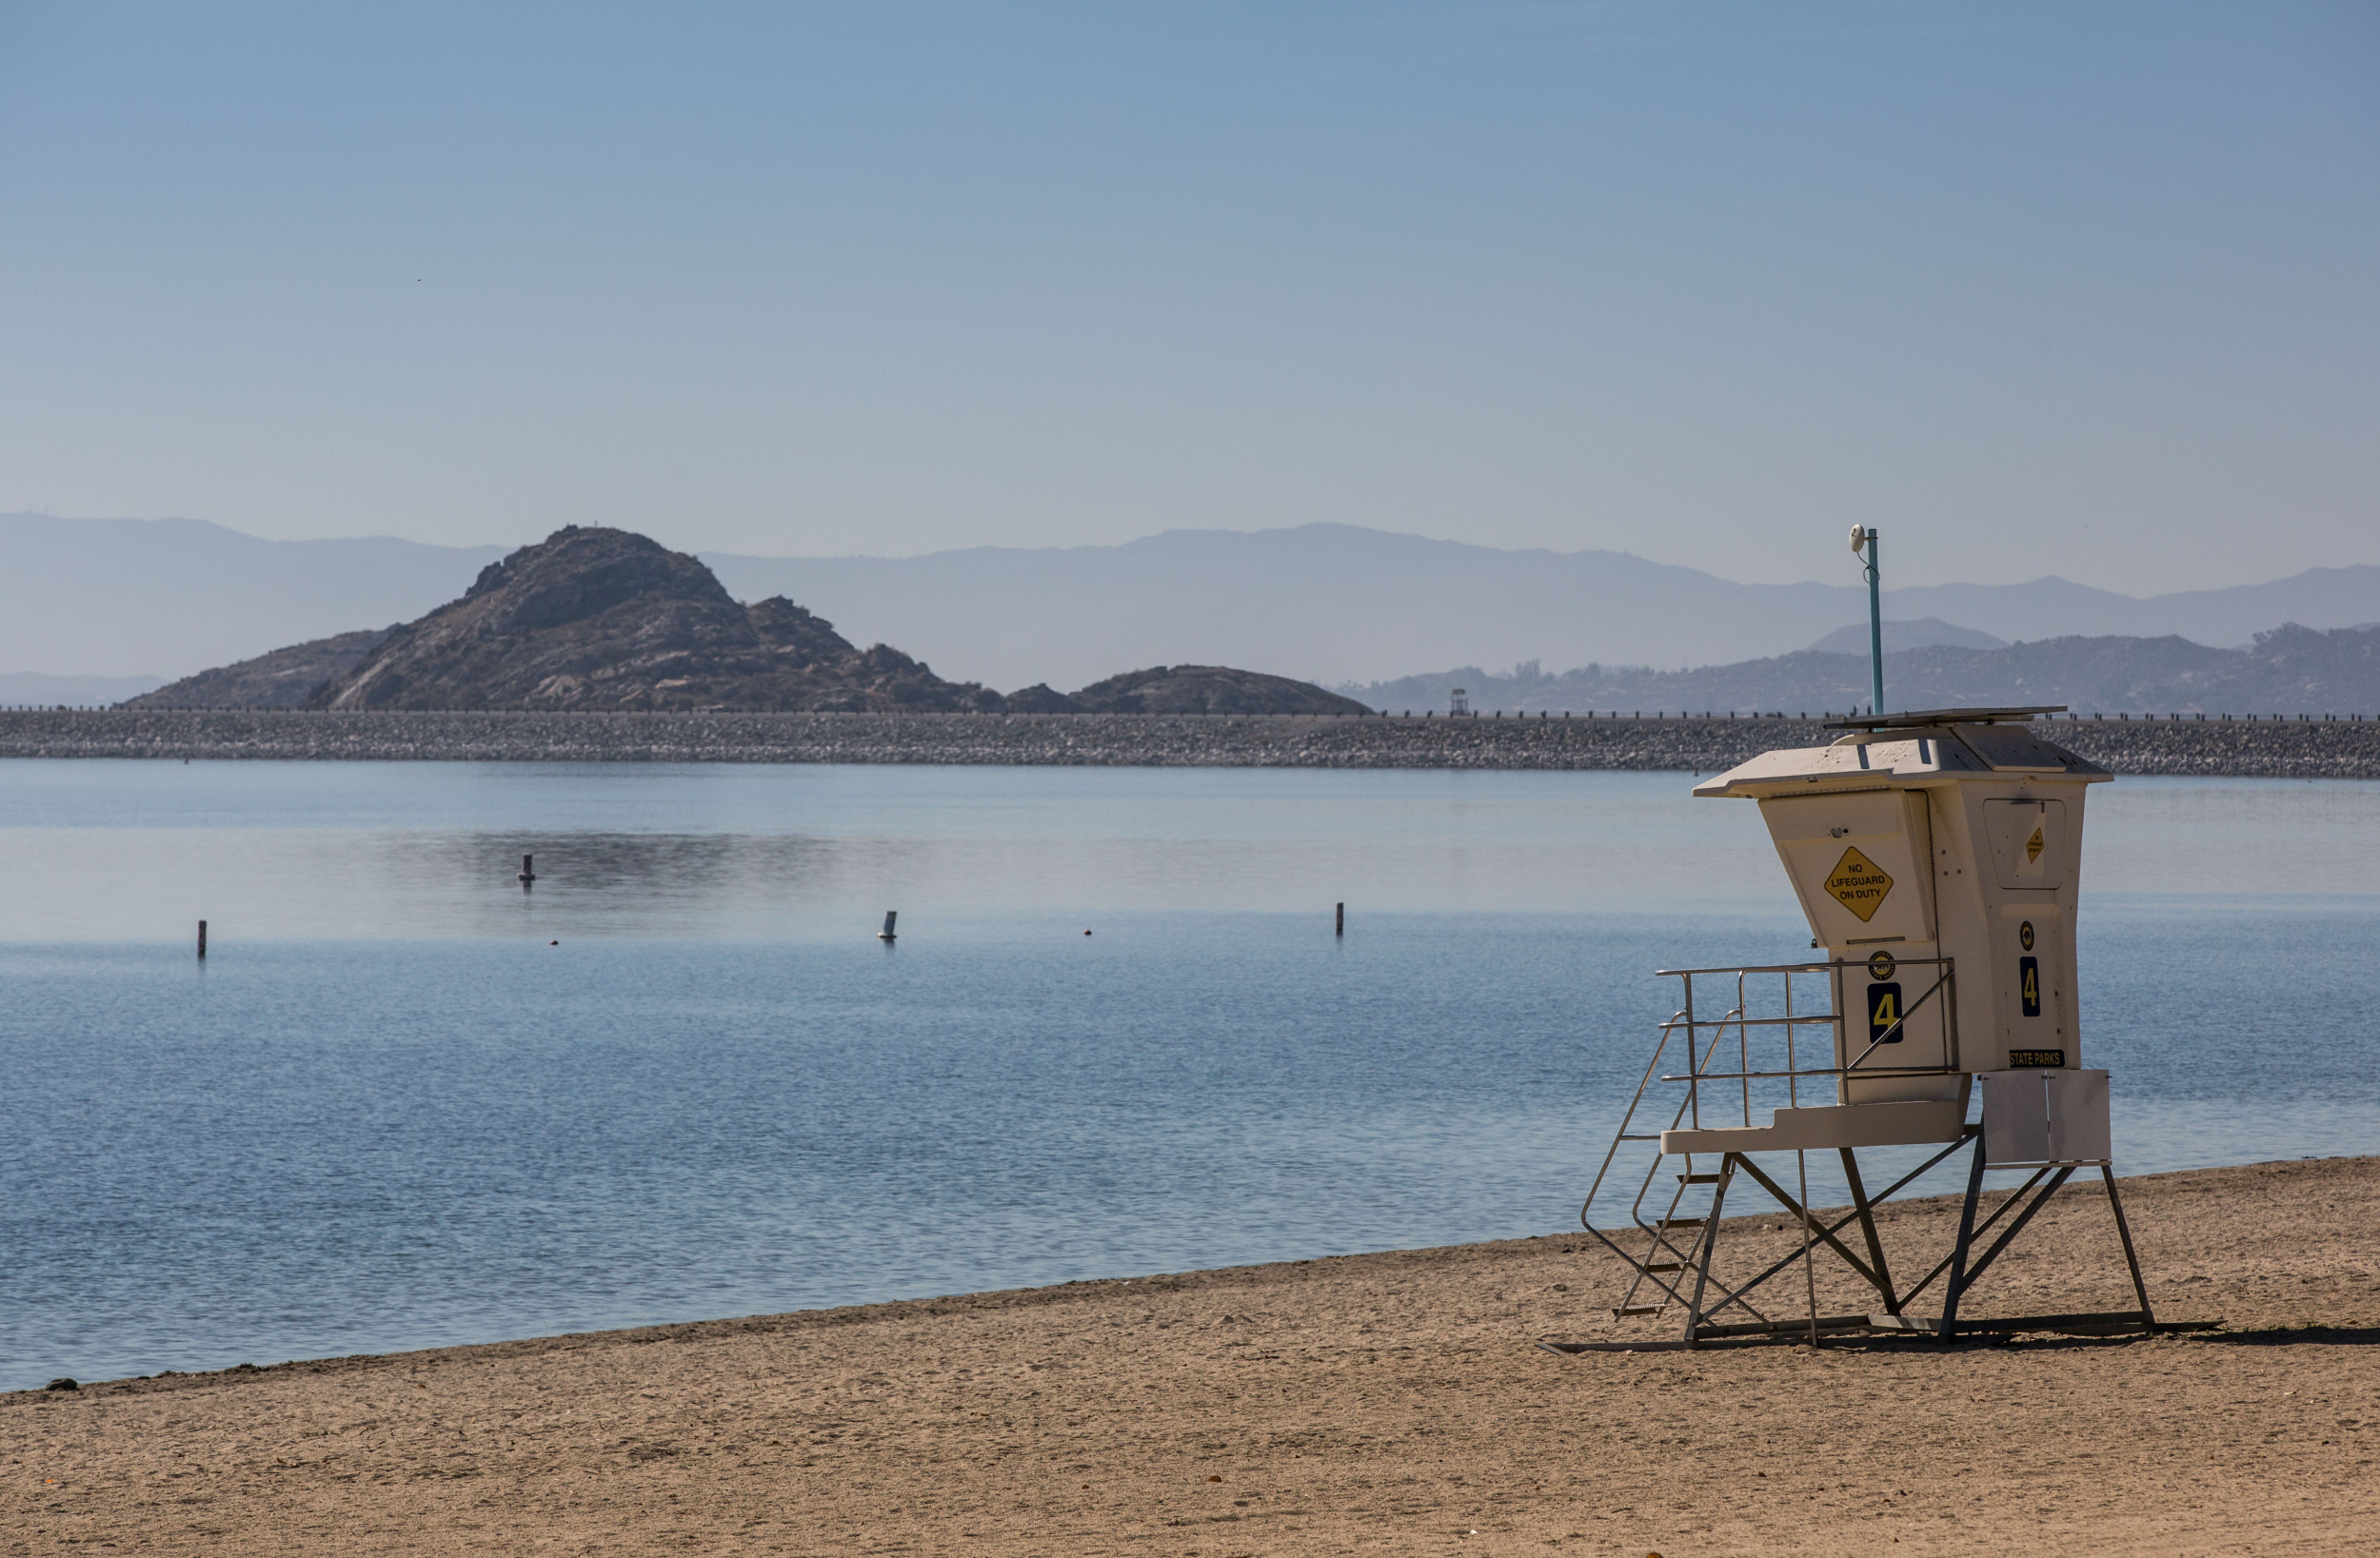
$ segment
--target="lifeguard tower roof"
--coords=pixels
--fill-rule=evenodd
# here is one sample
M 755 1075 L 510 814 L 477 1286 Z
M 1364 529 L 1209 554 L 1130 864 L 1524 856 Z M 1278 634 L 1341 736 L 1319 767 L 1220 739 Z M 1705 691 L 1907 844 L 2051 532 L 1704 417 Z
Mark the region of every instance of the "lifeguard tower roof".
M 2068 712 L 2068 705 L 2017 707 L 1982 707 L 1900 712 L 1882 715 L 1852 716 L 1823 722 L 1822 729 L 1869 729 L 1910 728 L 1955 723 L 1990 723 L 2026 720 L 2037 716 Z
M 1983 708 L 1924 711 L 1834 721 L 1825 727 L 1848 732 L 1828 745 L 1769 751 L 1694 787 L 1695 796 L 1775 799 L 1793 794 L 1822 794 L 1835 789 L 1874 787 L 1880 779 L 1896 788 L 1955 783 L 1998 776 L 2015 779 L 2103 780 L 2112 777 L 2106 769 L 2040 738 L 2021 721 L 2053 709 Z

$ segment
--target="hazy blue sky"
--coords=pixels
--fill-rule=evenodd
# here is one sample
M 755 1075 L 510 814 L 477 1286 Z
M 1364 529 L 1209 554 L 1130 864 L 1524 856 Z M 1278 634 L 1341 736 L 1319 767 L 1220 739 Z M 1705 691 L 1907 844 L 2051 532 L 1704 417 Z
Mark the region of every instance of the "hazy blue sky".
M 570 520 L 635 525 L 683 547 L 802 555 L 1118 541 L 1165 528 L 1342 521 L 1507 545 L 1620 548 L 1739 578 L 1849 578 L 1848 523 L 1880 524 L 1900 582 L 2068 576 L 2135 592 L 2238 582 L 2380 555 L 2380 6 L 2170 4 L 435 6 L 0 4 L 0 509 L 210 518 L 258 534 L 516 542 Z

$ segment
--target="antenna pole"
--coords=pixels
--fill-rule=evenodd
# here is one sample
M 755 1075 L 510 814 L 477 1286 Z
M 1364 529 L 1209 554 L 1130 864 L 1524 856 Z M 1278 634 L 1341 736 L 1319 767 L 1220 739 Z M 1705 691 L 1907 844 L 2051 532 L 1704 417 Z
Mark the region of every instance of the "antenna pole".
M 1880 613 L 1880 579 L 1878 562 L 1878 531 L 1872 526 L 1865 529 L 1865 575 L 1870 596 L 1871 617 L 1872 691 L 1871 717 L 1880 714 L 1883 697 L 1882 657 Z

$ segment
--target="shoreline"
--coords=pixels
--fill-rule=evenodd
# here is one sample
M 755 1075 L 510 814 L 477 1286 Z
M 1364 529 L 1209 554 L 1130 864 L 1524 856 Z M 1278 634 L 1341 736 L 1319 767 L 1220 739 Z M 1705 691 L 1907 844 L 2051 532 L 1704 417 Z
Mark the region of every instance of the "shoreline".
M 78 1381 L 83 1390 L 140 1385 L 171 1388 L 287 1371 L 319 1373 L 350 1367 L 371 1369 L 415 1359 L 493 1353 L 523 1355 L 599 1344 L 628 1344 L 810 1325 L 838 1325 L 971 1310 L 1021 1309 L 1133 1288 L 1172 1292 L 1192 1284 L 1260 1277 L 1304 1268 L 1373 1261 L 1453 1259 L 1467 1253 L 1517 1250 L 1551 1241 L 1578 1244 L 1579 1253 L 1601 1256 L 1601 1247 L 1581 1231 L 1446 1245 L 1386 1249 L 1119 1276 L 1079 1278 L 1034 1286 L 962 1292 L 745 1315 L 641 1325 L 293 1360 L 268 1365 L 241 1364 L 215 1370 L 169 1371 L 122 1379 Z M 2373 1193 L 2380 1197 L 2380 1154 L 2285 1159 L 2116 1176 L 2129 1195 L 2134 1187 L 2211 1177 L 2259 1176 L 2302 1172 L 2320 1165 L 2350 1166 L 2374 1176 Z M 1955 1192 L 1881 1202 L 1903 1219 L 1953 1215 L 1957 1208 Z M 1775 1211 L 1731 1214 L 1722 1219 L 1730 1244 L 1778 1220 Z M 0 1390 L 0 1404 L 45 1394 L 38 1387 Z M 2070 1195 L 2097 1199 L 2096 1180 L 2077 1180 Z M 1814 1214 L 1836 1214 L 1848 1208 L 1813 1207 Z M 2018 1171 L 1993 1170 L 2005 1177 Z
M 1771 748 L 1818 745 L 1834 738 L 1816 720 L 1762 717 L 1484 718 L 1196 715 L 832 714 L 221 711 L 105 710 L 0 711 L 0 759 L 845 763 L 1028 766 L 1223 766 L 1555 771 L 1721 771 Z M 2121 775 L 2380 779 L 2380 721 L 2083 720 L 2044 724 L 2053 740 Z
M 1876 1340 L 1555 1357 L 1538 1341 L 1666 1335 L 1668 1327 L 1609 1318 L 1620 1264 L 1578 1233 L 221 1371 L 0 1395 L 0 1458 L 13 1462 L 10 1523 L 25 1552 L 93 1544 L 232 1553 L 487 1550 L 1233 1554 L 1263 1552 L 1879 1552 L 2367 1550 L 2380 1535 L 2380 1421 L 2369 1365 L 2380 1341 L 2380 1276 L 2367 1233 L 2380 1215 L 2380 1156 L 2289 1161 L 2125 1178 L 2126 1206 L 2161 1320 L 2223 1320 L 2223 1331 L 2121 1340 L 2036 1337 L 1947 1348 Z M 2131 1292 L 2102 1194 L 2063 1190 L 1976 1292 L 1971 1315 L 2118 1306 Z M 1892 1202 L 1878 1223 L 1897 1264 L 1941 1242 L 1955 1197 Z M 1743 1259 L 1795 1239 L 1776 1213 L 1740 1219 Z M 1821 1266 L 1822 1309 L 1857 1296 Z
M 1197 1285 L 1274 1278 L 1299 1269 L 1387 1261 L 1440 1261 L 1477 1254 L 1525 1250 L 1550 1242 L 1578 1245 L 1577 1254 L 1613 1259 L 1582 1231 L 1443 1245 L 1388 1249 L 1118 1276 L 1078 1278 L 1034 1286 L 962 1292 L 753 1314 L 619 1327 L 261 1364 L 244 1363 L 214 1370 L 174 1371 L 110 1380 L 78 1380 L 85 1392 L 143 1386 L 165 1390 L 292 1372 L 317 1374 L 347 1369 L 375 1370 L 416 1360 L 532 1355 L 605 1345 L 638 1345 L 749 1332 L 936 1316 L 964 1311 L 1026 1309 L 1103 1295 L 1132 1297 L 1122 1290 L 1179 1292 Z M 2374 1176 L 2373 1193 L 2380 1196 L 2380 1154 L 2266 1160 L 2245 1164 L 2116 1176 L 2126 1193 L 2165 1182 L 2304 1172 L 2320 1165 L 2348 1166 Z M 1957 1193 L 1948 1193 L 1878 1203 L 1893 1210 L 1882 1221 L 1948 1216 L 1956 1213 Z M 1730 1246 L 1780 1221 L 1778 1212 L 1730 1214 L 1722 1219 Z M 45 1397 L 43 1387 L 0 1390 L 0 1406 Z M 2062 1195 L 2096 1202 L 2100 1194 L 2096 1181 L 2079 1180 Z M 1834 1216 L 1849 1208 L 1813 1207 L 1814 1215 Z M 1632 1328 L 1618 1325 L 1614 1334 L 1629 1334 Z M 2012 1187 L 1987 1186 L 1987 1195 Z M 2020 1171 L 1993 1170 L 2005 1178 Z M 1613 1258 L 1615 1275 L 1627 1276 Z M 1653 1341 L 1667 1334 L 1655 1328 Z

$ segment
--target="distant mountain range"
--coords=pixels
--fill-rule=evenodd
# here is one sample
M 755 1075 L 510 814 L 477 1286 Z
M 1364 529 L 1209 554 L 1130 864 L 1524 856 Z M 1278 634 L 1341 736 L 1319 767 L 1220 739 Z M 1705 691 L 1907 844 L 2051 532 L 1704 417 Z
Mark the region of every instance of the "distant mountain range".
M 0 707 L 108 706 L 161 686 L 164 679 L 153 676 L 122 677 L 77 675 L 60 676 L 35 672 L 0 673 Z
M 1845 623 L 1866 623 L 1867 593 L 1856 583 L 1743 584 L 1616 552 L 1507 551 L 1328 523 L 1258 532 L 1176 531 L 1116 546 L 1041 550 L 984 548 L 897 560 L 705 558 L 741 598 L 790 590 L 830 617 L 888 634 L 931 661 L 989 680 L 1068 680 L 1134 660 L 1255 663 L 1330 684 L 1368 680 L 1418 665 L 1624 663 L 1672 668 L 1727 663 L 1798 650 Z M 2236 646 L 2285 621 L 2327 628 L 2380 620 L 2380 566 L 2315 570 L 2268 583 L 2135 599 L 2052 578 L 2006 587 L 1954 584 L 1886 591 L 1888 618 L 1927 619 L 2006 641 L 2069 635 L 2181 636 L 2210 646 Z
M 2179 638 L 2065 637 L 1991 648 L 1934 643 L 1886 653 L 1884 676 L 1887 711 L 1981 705 L 2064 704 L 2086 713 L 2380 714 L 2380 625 L 2322 631 L 2291 625 L 2260 635 L 2249 649 L 2216 649 Z M 1679 672 L 1596 664 L 1552 676 L 1531 661 L 1497 676 L 1475 667 L 1337 689 L 1377 709 L 1445 712 L 1456 688 L 1475 712 L 1722 712 L 1842 713 L 1868 704 L 1872 676 L 1862 627 L 1858 654 L 1818 650 Z
M 1867 618 L 1865 592 L 1855 582 L 1745 584 L 1621 553 L 1496 549 L 1333 523 L 1263 531 L 1175 531 L 1119 545 L 1043 549 L 975 548 L 903 559 L 704 557 L 730 595 L 745 602 L 784 594 L 836 622 L 857 642 L 894 641 L 951 676 L 999 686 L 1080 686 L 1127 664 L 1255 665 L 1327 682 L 1368 681 L 1423 667 L 1483 664 L 1711 666 L 1788 654 Z M 414 619 L 461 593 L 506 547 L 438 547 L 389 539 L 270 542 L 196 520 L 84 521 L 0 514 L 0 671 L 163 680 L 325 637 Z M 1984 639 L 2029 641 L 2067 635 L 2178 636 L 2208 647 L 2235 646 L 2287 621 L 2323 629 L 2380 621 L 2380 566 L 2314 569 L 2281 581 L 2138 599 L 2050 578 L 2013 586 L 1943 585 L 1887 590 L 1887 616 Z
M 1987 649 L 2006 647 L 2006 641 L 1992 635 L 1929 618 L 1916 621 L 1886 621 L 1881 623 L 1882 644 L 1887 653 L 1936 645 Z M 1867 656 L 1871 650 L 1871 627 L 1865 621 L 1832 631 L 1808 647 L 1818 653 Z
M 299 641 L 409 619 L 462 592 L 486 564 L 505 555 L 505 546 L 442 547 L 386 538 L 289 542 L 266 541 L 194 520 L 70 520 L 20 513 L 0 515 L 0 671 L 148 680 L 149 684 Z

